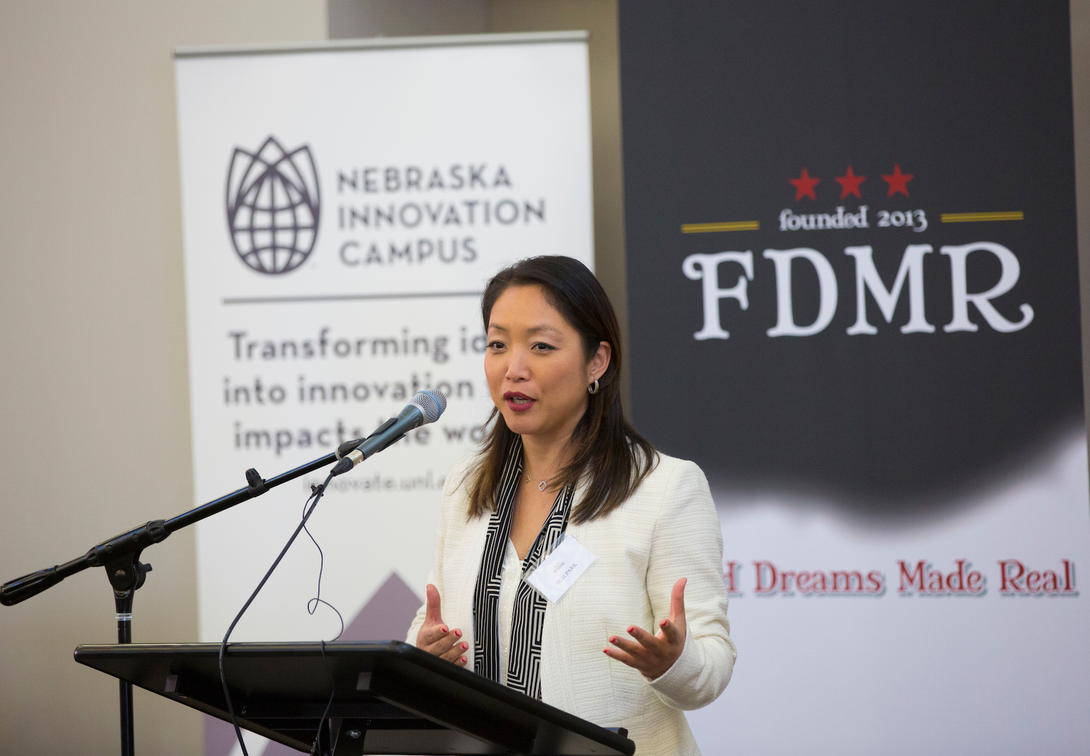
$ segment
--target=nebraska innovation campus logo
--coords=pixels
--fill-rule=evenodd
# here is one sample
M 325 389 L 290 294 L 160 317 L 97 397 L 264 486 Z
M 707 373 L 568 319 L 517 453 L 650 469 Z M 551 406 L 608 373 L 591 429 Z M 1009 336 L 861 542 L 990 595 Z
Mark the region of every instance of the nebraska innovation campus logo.
M 255 153 L 236 147 L 229 166 L 226 190 L 226 214 L 232 243 L 239 257 L 253 270 L 267 274 L 284 274 L 300 266 L 312 252 L 316 241 L 320 211 L 320 195 L 316 168 L 309 146 L 303 144 L 288 153 L 273 136 L 269 136 Z

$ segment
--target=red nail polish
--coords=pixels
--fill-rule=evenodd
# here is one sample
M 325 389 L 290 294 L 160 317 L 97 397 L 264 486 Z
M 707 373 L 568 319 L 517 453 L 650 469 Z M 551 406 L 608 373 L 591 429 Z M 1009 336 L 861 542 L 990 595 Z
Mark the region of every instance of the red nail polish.
M 629 627 L 627 630 L 628 633 L 632 633 L 633 632 L 635 628 L 633 627 Z
M 454 632 L 456 637 L 461 637 L 462 633 L 459 629 L 456 629 Z
M 448 632 L 448 628 L 444 627 L 441 628 L 441 633 L 445 634 Z
M 468 650 L 468 644 L 466 643 L 462 643 L 461 645 L 463 650 Z
M 467 663 L 467 658 L 464 656 L 461 657 L 461 661 L 463 664 Z

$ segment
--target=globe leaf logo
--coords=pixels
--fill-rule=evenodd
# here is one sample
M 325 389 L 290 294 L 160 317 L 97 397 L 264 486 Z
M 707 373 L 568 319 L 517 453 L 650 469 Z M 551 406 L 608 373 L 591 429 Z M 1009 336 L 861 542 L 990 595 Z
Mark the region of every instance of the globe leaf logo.
M 283 274 L 295 269 L 305 261 L 312 251 L 316 241 L 320 211 L 320 199 L 316 168 L 309 146 L 303 144 L 288 153 L 274 137 L 270 135 L 255 153 L 236 147 L 229 166 L 226 191 L 226 206 L 228 227 L 235 251 L 248 267 L 265 274 Z

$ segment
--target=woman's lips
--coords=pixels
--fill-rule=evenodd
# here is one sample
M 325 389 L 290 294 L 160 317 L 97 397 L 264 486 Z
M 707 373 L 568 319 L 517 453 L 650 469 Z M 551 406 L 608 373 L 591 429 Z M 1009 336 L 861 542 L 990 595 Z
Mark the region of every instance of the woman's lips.
M 528 411 L 536 401 L 519 392 L 506 392 L 503 397 L 509 409 L 515 412 L 523 412 Z

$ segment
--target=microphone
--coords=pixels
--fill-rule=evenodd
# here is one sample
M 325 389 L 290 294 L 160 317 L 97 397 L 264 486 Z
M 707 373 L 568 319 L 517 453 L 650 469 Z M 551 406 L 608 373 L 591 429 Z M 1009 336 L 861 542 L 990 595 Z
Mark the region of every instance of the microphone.
M 331 471 L 334 476 L 342 474 L 350 470 L 365 459 L 383 450 L 402 438 L 408 432 L 419 427 L 436 421 L 446 409 L 447 400 L 444 394 L 439 391 L 430 389 L 417 392 L 409 403 L 397 416 L 386 421 L 353 450 L 343 455 Z

